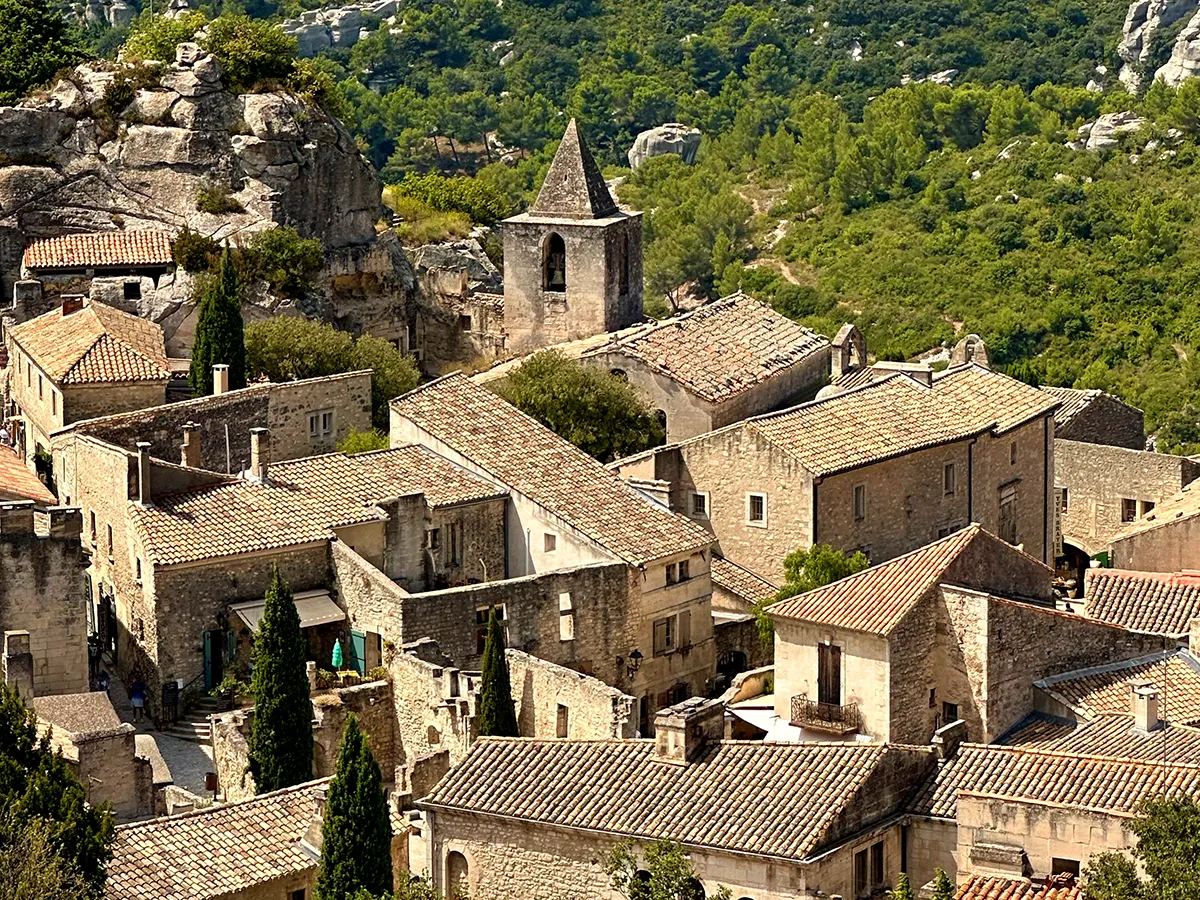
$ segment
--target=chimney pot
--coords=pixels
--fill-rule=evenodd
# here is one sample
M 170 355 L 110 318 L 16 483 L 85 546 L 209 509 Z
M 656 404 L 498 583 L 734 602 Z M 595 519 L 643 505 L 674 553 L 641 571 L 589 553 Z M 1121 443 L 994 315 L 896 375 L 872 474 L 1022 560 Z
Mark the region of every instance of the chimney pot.
M 146 441 L 138 441 L 137 445 L 138 457 L 138 505 L 147 506 L 151 504 L 151 460 L 150 453 L 151 443 Z
M 183 434 L 181 452 L 181 465 L 193 468 L 200 468 L 202 463 L 201 446 L 198 434 L 199 425 L 189 421 L 182 426 Z
M 226 364 L 215 364 L 213 367 L 213 395 L 228 393 L 229 389 L 229 366 Z
M 1132 695 L 1132 712 L 1134 720 L 1134 729 L 1140 732 L 1147 733 L 1154 731 L 1159 726 L 1159 694 L 1157 688 L 1152 684 L 1142 684 L 1133 686 Z
M 259 427 L 250 430 L 251 453 L 250 464 L 250 474 L 251 478 L 260 482 L 266 482 L 268 477 L 269 459 L 269 429 Z
M 1190 653 L 1194 656 L 1200 656 L 1200 617 L 1195 617 L 1190 620 L 1189 625 L 1188 648 Z
M 717 699 L 704 699 L 695 697 L 658 711 L 655 720 L 656 756 L 662 761 L 685 766 L 700 756 L 706 745 L 719 740 L 724 737 L 724 703 Z
M 85 304 L 83 296 L 65 296 L 62 302 L 62 315 L 64 318 L 73 314 L 81 310 Z

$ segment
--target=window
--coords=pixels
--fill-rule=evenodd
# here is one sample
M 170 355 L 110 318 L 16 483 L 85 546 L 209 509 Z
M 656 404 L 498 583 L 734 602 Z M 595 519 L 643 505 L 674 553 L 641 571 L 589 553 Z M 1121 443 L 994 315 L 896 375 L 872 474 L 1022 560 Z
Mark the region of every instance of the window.
M 876 842 L 870 849 L 870 875 L 872 887 L 876 888 L 884 885 L 884 847 L 883 842 Z
M 761 493 L 751 493 L 747 495 L 747 520 L 748 524 L 759 527 L 766 527 L 766 510 L 767 498 L 765 494 Z
M 666 706 L 673 706 L 688 699 L 690 695 L 690 690 L 687 683 L 681 682 L 674 685 L 665 692 L 664 698 Z
M 689 580 L 690 576 L 689 569 L 690 564 L 688 560 L 683 560 L 678 563 L 678 581 L 683 582 Z
M 112 525 L 111 524 L 107 526 L 107 552 L 110 559 L 113 555 L 114 551 L 114 534 Z
M 856 853 L 854 857 L 854 892 L 856 897 L 867 896 L 884 886 L 884 865 L 883 842 L 880 841 Z
M 140 558 L 135 558 L 135 580 L 141 583 L 142 577 L 142 563 Z
M 567 738 L 569 733 L 569 708 L 562 704 L 557 704 L 556 727 L 556 738 Z
M 672 563 L 666 565 L 665 569 L 666 573 L 665 580 L 667 585 L 671 585 L 677 583 L 676 564 Z
M 1068 488 L 1064 487 L 1059 488 L 1060 494 L 1060 511 L 1064 513 L 1068 511 L 1069 505 L 1069 499 Z
M 462 534 L 462 524 L 457 521 L 446 526 L 449 535 L 450 543 L 450 556 L 449 563 L 456 566 L 462 564 L 463 543 Z
M 39 372 L 38 381 L 38 395 L 39 399 L 43 399 L 44 395 L 44 381 L 43 377 Z
M 460 851 L 452 851 L 447 854 L 446 861 L 446 896 L 451 897 L 463 896 L 467 895 L 469 885 L 468 878 L 468 863 L 465 856 Z
M 692 500 L 691 507 L 693 516 L 704 518 L 708 516 L 708 503 L 709 497 L 706 492 L 696 492 L 692 494 Z
M 1052 858 L 1052 876 L 1063 874 L 1069 874 L 1077 878 L 1080 876 L 1080 860 L 1060 858 Z
M 956 490 L 955 463 L 946 463 L 943 468 L 943 487 L 944 495 L 949 496 L 955 495 Z
M 619 368 L 612 368 L 609 374 L 614 378 L 627 383 L 628 380 L 627 372 Z
M 494 607 L 482 606 L 476 608 L 477 652 L 480 656 L 483 652 L 488 628 L 490 611 L 494 609 L 504 631 L 506 646 L 508 642 L 508 626 L 505 604 L 499 604 Z
M 91 511 L 89 514 L 90 534 L 91 542 L 95 544 L 97 536 L 97 521 L 95 512 Z
M 1015 482 L 1001 487 L 999 491 L 999 537 L 1014 546 L 1018 543 L 1017 518 L 1017 486 Z
M 123 287 L 123 298 L 127 301 L 136 301 L 142 299 L 141 281 L 125 281 Z
M 306 900 L 306 889 L 299 889 L 290 892 L 289 900 Z
M 653 621 L 653 651 L 656 656 L 666 654 L 690 645 L 690 611 L 685 611 Z
M 1156 505 L 1154 501 L 1139 501 L 1139 514 L 1144 516 L 1153 510 Z
M 556 535 L 552 533 L 544 533 L 544 552 L 548 553 L 555 552 L 556 548 Z
M 1122 501 L 1121 521 L 1124 523 L 1133 522 L 1137 517 L 1137 501 L 1133 498 L 1123 498 Z
M 32 368 L 27 361 L 25 371 L 27 383 L 27 387 L 32 387 Z
M 572 600 L 569 592 L 559 593 L 560 633 L 560 641 L 574 641 L 574 613 Z
M 841 706 L 841 665 L 842 649 L 839 645 L 827 644 L 818 644 L 818 703 L 836 706 Z
M 335 412 L 331 410 L 310 412 L 308 418 L 309 438 L 315 439 L 332 435 L 335 427 Z
M 930 688 L 929 693 L 929 701 L 928 705 L 930 709 L 936 708 L 936 688 Z
M 854 487 L 853 502 L 853 511 L 855 521 L 862 521 L 865 517 L 865 485 L 857 485 Z
M 332 411 L 326 411 L 321 413 L 321 432 L 322 436 L 328 436 L 332 434 L 334 430 L 335 413 Z
M 1010 444 L 1010 464 L 1016 465 L 1017 460 L 1017 445 L 1015 441 Z
M 943 702 L 942 707 L 942 716 L 943 720 L 942 724 L 946 725 L 959 720 L 959 712 L 958 705 L 954 703 Z
M 439 528 L 425 530 L 425 549 L 433 551 L 440 550 L 440 530 Z
M 557 292 L 566 292 L 565 261 L 565 244 L 563 238 L 556 233 L 551 233 L 546 242 L 544 253 L 543 290 Z
M 57 414 L 57 393 L 52 390 L 51 393 L 51 402 L 52 414 Z
M 948 525 L 943 526 L 938 526 L 936 530 L 936 536 L 938 540 L 948 536 L 953 533 L 952 527 Z
M 458 319 L 459 325 L 459 330 L 463 332 L 470 332 L 472 329 L 472 317 L 469 315 L 460 315 Z
M 316 438 L 320 436 L 320 418 L 318 413 L 310 413 L 308 417 L 309 438 Z

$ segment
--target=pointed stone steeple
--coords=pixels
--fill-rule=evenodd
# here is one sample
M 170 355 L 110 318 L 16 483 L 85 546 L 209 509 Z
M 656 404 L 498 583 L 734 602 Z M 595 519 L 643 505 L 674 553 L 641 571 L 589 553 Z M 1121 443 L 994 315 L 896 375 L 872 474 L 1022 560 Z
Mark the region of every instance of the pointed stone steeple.
M 578 219 L 600 219 L 616 214 L 617 208 L 604 180 L 601 172 L 579 130 L 575 119 L 571 119 L 535 202 L 529 210 L 530 216 L 555 217 Z

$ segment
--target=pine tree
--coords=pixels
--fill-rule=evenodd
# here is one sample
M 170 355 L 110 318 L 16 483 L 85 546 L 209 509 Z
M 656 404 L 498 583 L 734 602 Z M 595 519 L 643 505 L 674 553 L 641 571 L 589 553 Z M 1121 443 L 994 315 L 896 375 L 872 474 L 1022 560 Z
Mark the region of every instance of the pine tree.
M 198 396 L 211 394 L 213 389 L 213 364 L 229 365 L 229 387 L 233 389 L 245 387 L 246 379 L 244 329 L 239 299 L 237 270 L 228 247 L 222 253 L 217 274 L 204 292 L 200 303 L 189 376 L 193 392 Z
M 931 900 L 954 900 L 955 894 L 955 890 L 954 886 L 946 872 L 939 867 L 935 869 L 934 885 L 931 895 Z
M 486 636 L 483 656 L 481 685 L 478 709 L 478 733 L 482 736 L 487 735 L 507 737 L 518 737 L 519 733 L 511 690 L 510 675 L 505 654 L 505 644 L 502 626 L 494 608 L 489 613 L 488 631 Z
M 316 900 L 350 900 L 361 890 L 378 897 L 392 890 L 391 825 L 379 767 L 368 746 L 354 715 L 349 714 L 342 742 L 335 775 L 329 786 L 322 826 L 322 847 L 316 891 Z
M 887 892 L 888 900 L 914 900 L 914 894 L 911 887 L 909 878 L 906 872 L 900 872 L 897 879 L 895 888 Z
M 266 595 L 263 613 L 255 640 L 253 684 L 255 711 L 249 743 L 249 767 L 259 794 L 276 790 L 311 780 L 313 759 L 312 712 L 306 669 L 306 643 L 290 589 L 275 567 Z

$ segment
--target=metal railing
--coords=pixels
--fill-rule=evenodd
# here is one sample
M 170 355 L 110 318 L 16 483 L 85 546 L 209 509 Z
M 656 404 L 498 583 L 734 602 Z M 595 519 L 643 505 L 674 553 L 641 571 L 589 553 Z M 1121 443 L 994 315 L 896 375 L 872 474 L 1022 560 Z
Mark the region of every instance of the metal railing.
M 839 705 L 810 700 L 806 694 L 792 696 L 791 705 L 791 724 L 797 727 L 830 732 L 838 734 L 848 734 L 858 731 L 860 726 L 859 712 L 856 704 Z

